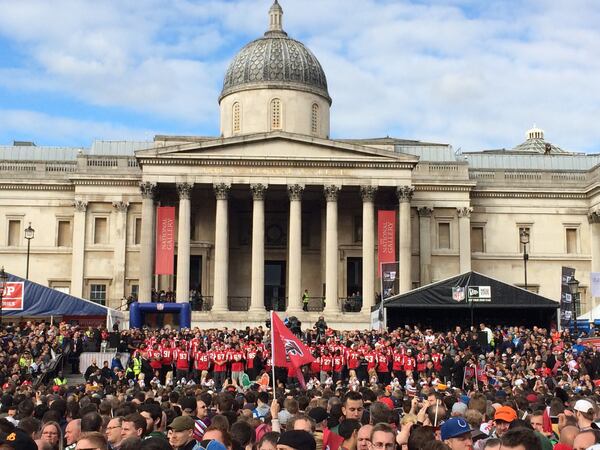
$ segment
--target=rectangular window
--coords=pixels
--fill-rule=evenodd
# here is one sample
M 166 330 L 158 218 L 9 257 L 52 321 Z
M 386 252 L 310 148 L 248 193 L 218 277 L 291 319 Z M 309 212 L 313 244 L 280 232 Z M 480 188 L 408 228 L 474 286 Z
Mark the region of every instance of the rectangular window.
M 140 245 L 141 243 L 141 238 L 142 220 L 139 216 L 135 218 L 134 229 L 134 245 Z
M 132 284 L 131 286 L 131 290 L 130 295 L 135 299 L 139 298 L 138 297 L 139 289 L 139 285 L 137 284 Z
M 72 236 L 71 221 L 67 220 L 58 220 L 57 241 L 57 247 L 72 247 Z
M 565 230 L 566 236 L 565 234 L 566 242 L 566 250 L 567 254 L 575 254 L 579 253 L 578 248 L 578 232 L 577 228 L 566 228 Z
M 108 244 L 108 221 L 106 217 L 96 217 L 94 220 L 94 231 L 93 240 L 94 244 Z
M 106 284 L 91 284 L 90 289 L 90 300 L 97 303 L 102 304 L 100 305 L 105 305 L 106 301 Z
M 438 249 L 451 249 L 450 240 L 450 223 L 440 222 L 442 223 L 438 223 Z
M 8 238 L 7 245 L 10 247 L 16 247 L 21 245 L 21 220 L 8 220 Z
M 362 216 L 354 216 L 354 231 L 353 229 L 354 242 L 358 243 L 362 242 L 363 226 Z
M 531 228 L 528 226 L 519 226 L 518 230 L 519 234 L 519 250 L 522 254 L 525 250 L 529 253 L 531 253 Z M 528 242 L 527 244 L 523 244 L 522 240 L 523 231 L 527 237 Z
M 484 227 L 480 226 L 473 226 L 471 229 L 471 253 L 480 253 L 484 252 Z

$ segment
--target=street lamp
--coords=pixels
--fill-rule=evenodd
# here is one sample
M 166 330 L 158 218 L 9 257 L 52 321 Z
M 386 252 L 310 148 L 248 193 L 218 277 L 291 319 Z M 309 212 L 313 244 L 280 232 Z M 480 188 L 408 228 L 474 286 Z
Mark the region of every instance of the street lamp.
M 524 285 L 526 290 L 528 290 L 527 273 L 527 262 L 529 258 L 527 251 L 527 246 L 530 240 L 530 234 L 528 228 L 522 228 L 520 232 L 520 242 L 523 246 L 523 251 L 524 273 Z
M 28 227 L 24 230 L 25 234 L 24 235 L 27 240 L 27 250 L 26 271 L 26 278 L 28 281 L 29 271 L 30 249 L 30 245 L 31 241 L 34 237 L 35 230 L 31 227 L 31 222 L 30 222 Z
M 0 326 L 1 328 L 2 321 L 2 317 L 3 297 L 8 278 L 8 276 L 5 271 L 3 266 L 0 270 Z
M 577 314 L 577 303 L 579 296 L 579 281 L 573 277 L 568 281 L 568 285 L 571 296 L 572 310 L 572 317 L 574 328 L 574 333 L 576 337 L 578 334 L 578 326 L 576 314 Z

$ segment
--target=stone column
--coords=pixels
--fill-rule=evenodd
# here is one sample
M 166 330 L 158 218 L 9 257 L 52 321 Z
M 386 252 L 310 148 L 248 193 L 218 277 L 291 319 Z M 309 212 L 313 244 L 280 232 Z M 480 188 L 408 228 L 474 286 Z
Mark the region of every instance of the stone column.
M 288 299 L 288 306 L 287 310 L 290 312 L 299 312 L 302 308 L 302 293 L 301 278 L 302 274 L 301 267 L 302 256 L 301 237 L 301 215 L 302 205 L 301 203 L 304 187 L 297 184 L 287 186 L 290 203 L 289 206 L 289 228 L 288 251 L 289 276 Z
M 459 227 L 459 267 L 460 273 L 463 273 L 471 271 L 471 255 L 470 232 L 471 234 L 470 225 L 470 219 L 472 208 L 468 207 L 457 208 Z
M 264 297 L 264 247 L 265 225 L 264 198 L 267 186 L 259 183 L 250 185 L 253 199 L 252 240 L 252 251 L 251 270 L 252 274 L 251 285 L 251 294 L 250 311 L 255 312 L 265 312 Z
M 188 303 L 190 287 L 189 285 L 190 273 L 190 254 L 191 220 L 191 195 L 193 188 L 193 184 L 187 183 L 177 183 L 176 187 L 179 196 L 178 229 L 177 252 L 177 269 L 176 292 L 176 303 Z
M 126 261 L 127 214 L 129 203 L 124 201 L 116 201 L 111 204 L 115 210 L 116 215 L 115 226 L 114 259 L 113 257 L 113 297 L 117 302 L 117 306 L 121 305 L 120 301 L 125 295 Z
M 431 283 L 431 217 L 433 210 L 433 208 L 427 206 L 418 208 L 417 210 L 419 217 L 419 226 L 420 266 L 420 285 L 423 286 Z
M 335 185 L 328 185 L 324 187 L 324 192 L 326 200 L 326 291 L 325 296 L 326 306 L 324 311 L 327 313 L 336 313 L 340 311 L 338 304 L 338 220 L 337 201 L 340 188 Z
M 214 184 L 214 189 L 216 197 L 215 243 L 214 270 L 215 269 L 213 311 L 222 312 L 228 310 L 228 261 L 229 251 L 228 222 L 228 198 L 230 185 L 223 183 Z
M 86 212 L 88 202 L 80 199 L 76 199 L 73 204 L 75 210 L 74 214 L 73 225 L 72 254 L 71 281 L 70 294 L 77 297 L 83 297 L 83 285 L 84 277 L 85 255 L 86 227 Z
M 588 219 L 590 224 L 591 232 L 591 255 L 592 259 L 591 264 L 591 272 L 600 272 L 600 210 L 596 210 L 588 213 Z M 590 296 L 592 303 L 590 306 L 592 311 L 595 308 L 597 303 L 596 298 L 592 296 L 590 287 Z
M 138 302 L 150 302 L 153 282 L 154 263 L 155 253 L 155 213 L 154 198 L 157 186 L 155 183 L 143 182 L 140 186 L 142 198 L 142 218 L 140 248 L 139 275 L 139 289 Z
M 414 187 L 410 186 L 401 186 L 397 188 L 397 195 L 399 202 L 399 293 L 403 293 L 412 289 L 411 268 L 411 229 L 410 204 L 414 191 Z
M 363 203 L 362 234 L 362 312 L 370 313 L 372 307 L 375 303 L 375 278 L 376 274 L 375 265 L 375 225 L 374 202 L 377 191 L 377 186 L 361 186 L 360 191 Z

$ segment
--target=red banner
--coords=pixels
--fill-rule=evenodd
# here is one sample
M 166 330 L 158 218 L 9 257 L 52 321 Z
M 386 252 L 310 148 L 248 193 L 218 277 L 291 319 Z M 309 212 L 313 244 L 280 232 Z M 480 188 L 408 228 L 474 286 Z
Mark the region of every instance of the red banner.
M 23 311 L 24 286 L 24 282 L 6 282 L 2 298 L 2 310 L 7 311 Z
M 392 263 L 396 261 L 396 245 L 395 241 L 396 231 L 396 211 L 380 210 L 378 212 L 378 253 L 379 271 L 381 277 L 381 265 L 385 263 Z
M 170 275 L 174 274 L 174 244 L 175 222 L 175 207 L 157 207 L 156 235 L 156 253 L 155 274 L 160 275 Z

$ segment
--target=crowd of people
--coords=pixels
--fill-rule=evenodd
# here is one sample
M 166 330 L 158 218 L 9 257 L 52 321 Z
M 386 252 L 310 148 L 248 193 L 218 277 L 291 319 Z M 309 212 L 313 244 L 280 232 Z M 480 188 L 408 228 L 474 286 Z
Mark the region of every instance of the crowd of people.
M 597 421 L 600 417 L 600 355 L 585 337 L 554 329 L 494 326 L 436 331 L 409 326 L 391 331 L 333 331 L 322 318 L 310 329 L 292 329 L 313 352 L 314 362 L 303 367 L 300 375 L 293 367 L 273 370 L 269 327 L 260 327 L 180 330 L 168 329 L 121 330 L 118 334 L 118 354 L 80 368 L 80 352 L 106 347 L 111 333 L 101 327 L 82 328 L 66 324 L 26 323 L 1 328 L 0 377 L 0 450 L 220 450 L 224 449 L 269 450 L 376 450 L 495 450 L 501 447 L 528 450 L 584 450 L 600 443 Z M 70 383 L 63 373 L 83 371 L 84 383 Z

